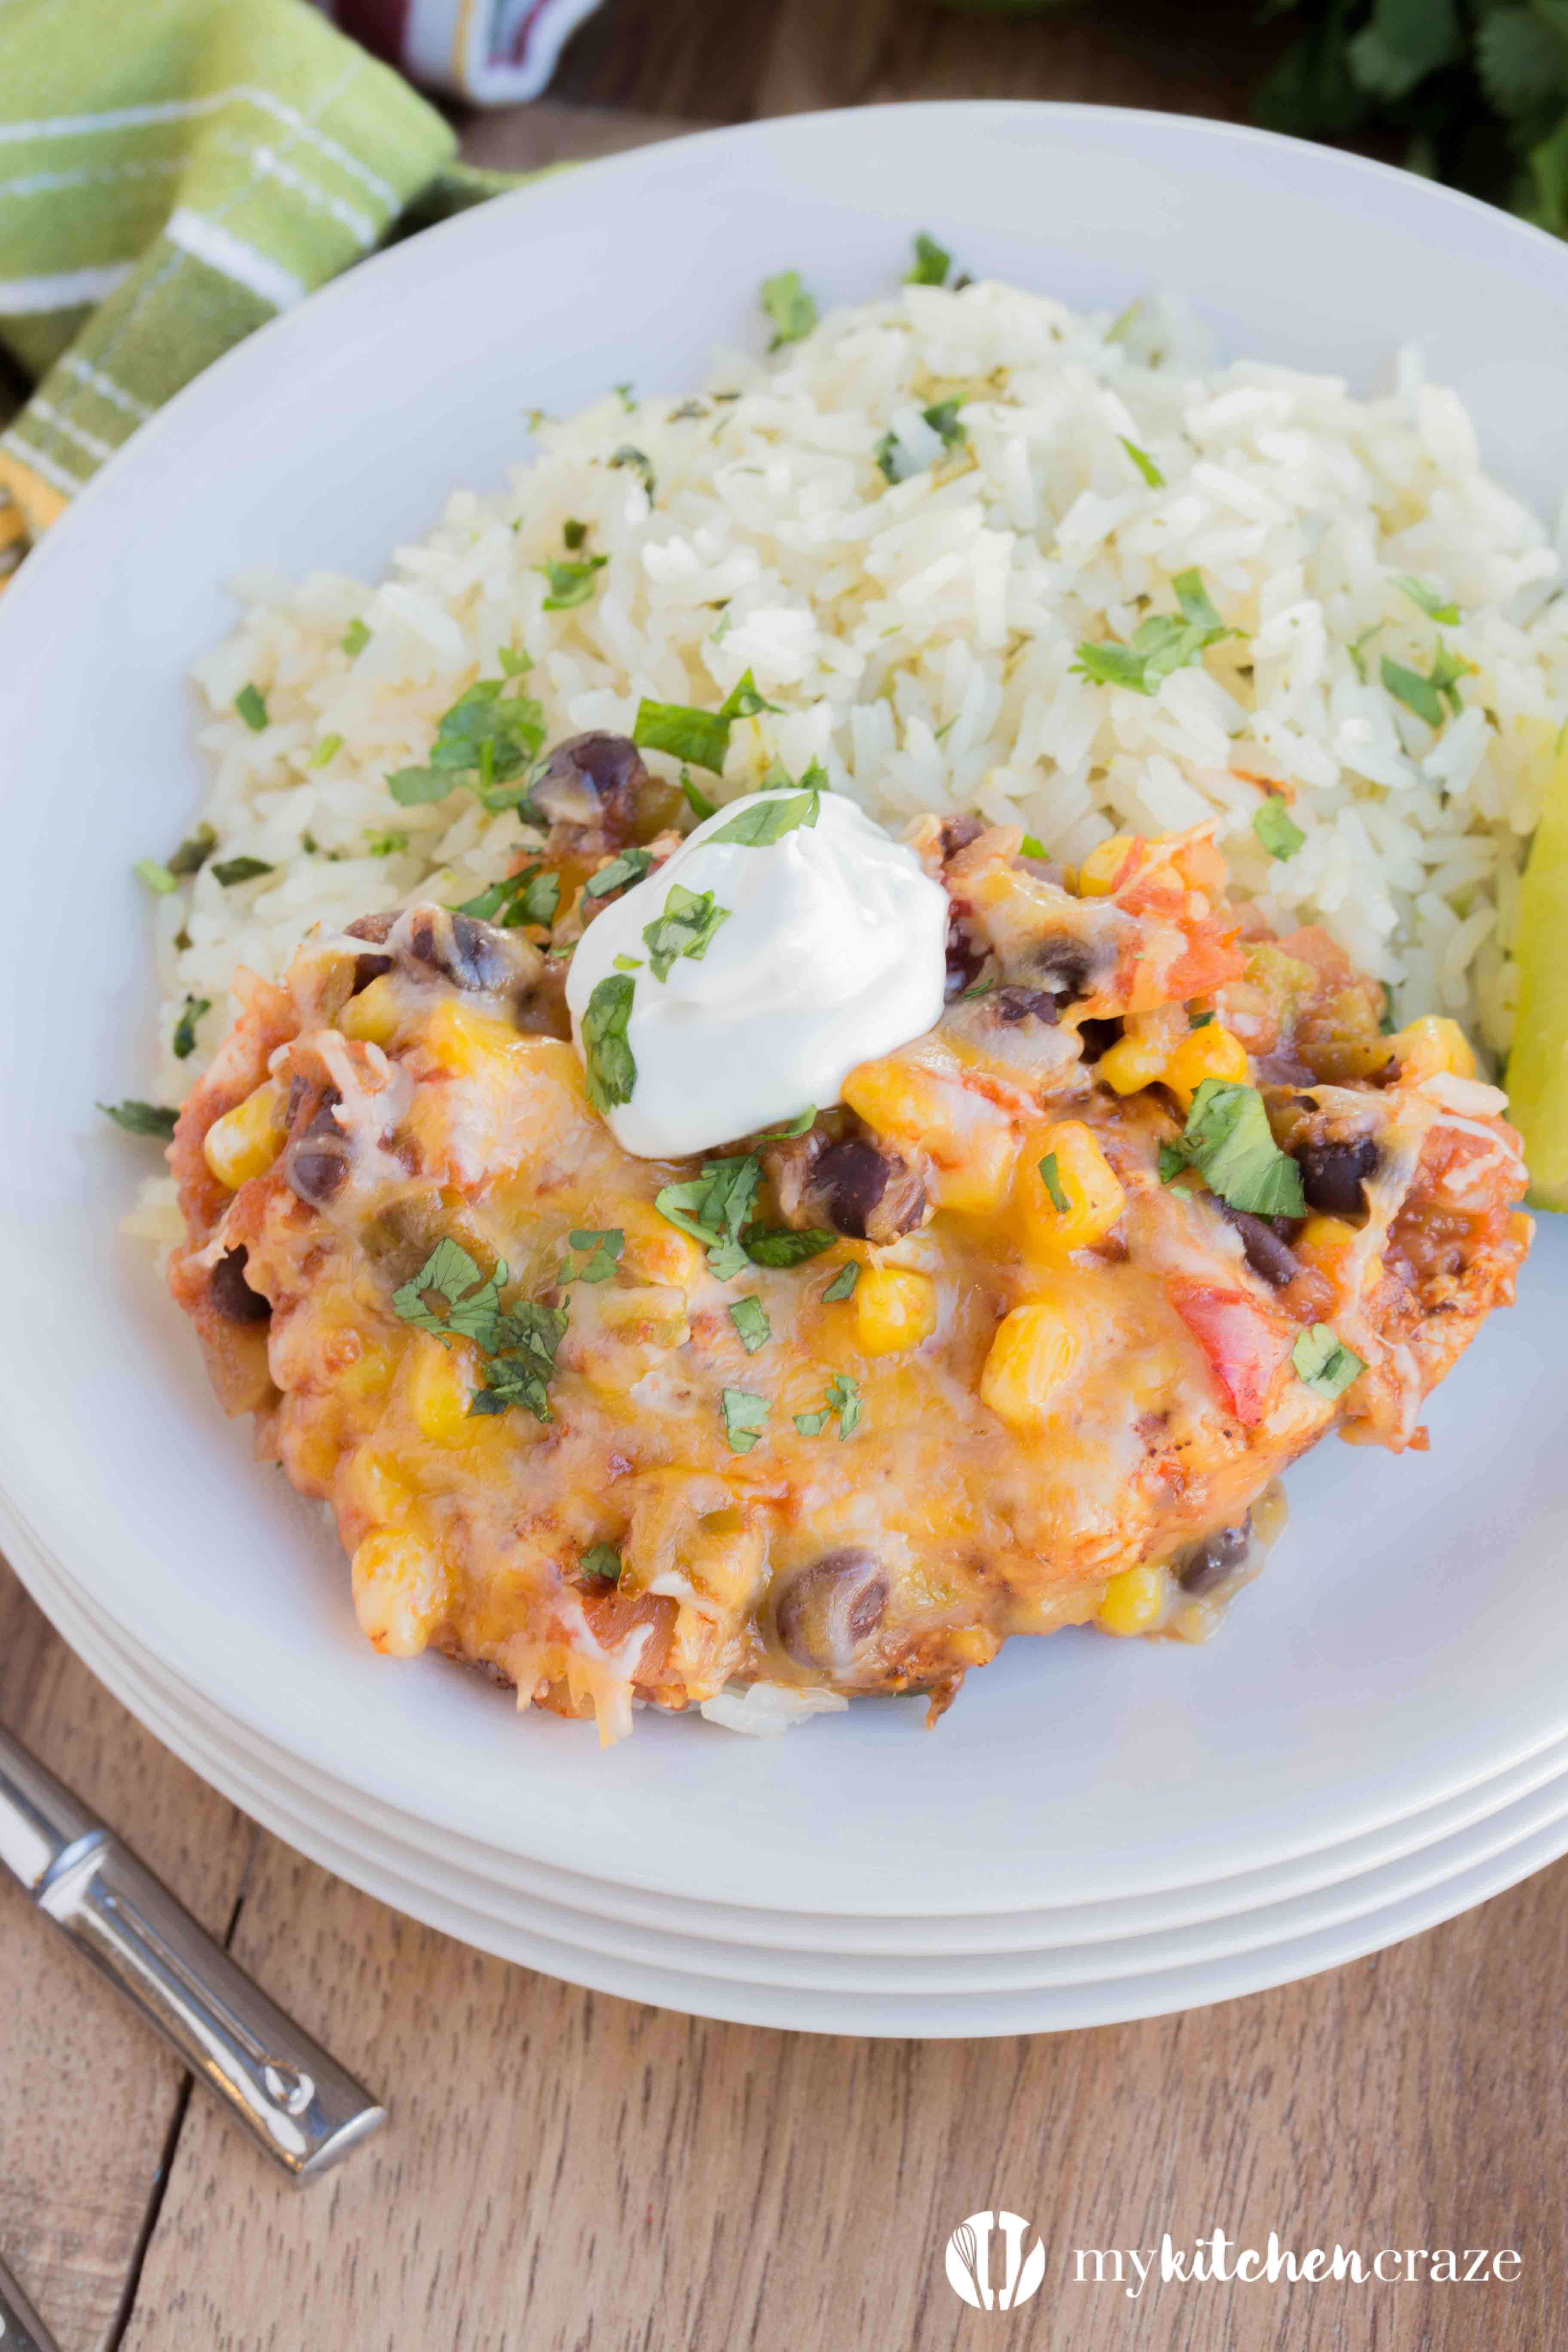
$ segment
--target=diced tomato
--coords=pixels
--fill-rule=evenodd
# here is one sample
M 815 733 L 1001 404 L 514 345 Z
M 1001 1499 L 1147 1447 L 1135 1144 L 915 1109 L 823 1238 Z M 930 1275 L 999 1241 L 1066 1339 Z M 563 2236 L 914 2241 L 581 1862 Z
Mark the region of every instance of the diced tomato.
M 1222 1391 L 1240 1422 L 1249 1427 L 1262 1420 L 1270 1391 L 1292 1344 L 1291 1334 L 1246 1293 L 1208 1287 L 1194 1283 L 1180 1282 L 1171 1285 L 1172 1304 L 1205 1354 Z

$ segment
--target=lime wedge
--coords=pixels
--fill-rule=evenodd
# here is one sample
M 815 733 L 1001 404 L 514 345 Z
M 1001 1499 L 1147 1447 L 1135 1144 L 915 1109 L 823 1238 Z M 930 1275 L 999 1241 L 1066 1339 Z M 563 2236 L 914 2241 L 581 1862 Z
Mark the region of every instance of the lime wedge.
M 1552 782 L 1522 880 L 1516 952 L 1521 982 L 1515 1036 L 1507 1075 L 1512 1118 L 1524 1139 L 1531 1206 L 1554 1210 L 1568 1210 L 1568 745 L 1561 743 L 1553 761 Z

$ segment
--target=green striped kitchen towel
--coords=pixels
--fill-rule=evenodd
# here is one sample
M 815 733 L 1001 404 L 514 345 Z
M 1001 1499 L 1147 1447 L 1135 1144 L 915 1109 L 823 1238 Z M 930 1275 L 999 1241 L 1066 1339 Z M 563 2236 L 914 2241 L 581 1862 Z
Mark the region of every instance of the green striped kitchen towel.
M 0 412 L 5 375 L 14 379 L 9 424 L 0 437 L 0 575 L 155 407 L 226 349 L 376 246 L 416 200 L 421 222 L 475 201 L 502 183 L 452 168 L 455 137 L 442 118 L 394 73 L 357 47 L 300 0 L 0 0 Z

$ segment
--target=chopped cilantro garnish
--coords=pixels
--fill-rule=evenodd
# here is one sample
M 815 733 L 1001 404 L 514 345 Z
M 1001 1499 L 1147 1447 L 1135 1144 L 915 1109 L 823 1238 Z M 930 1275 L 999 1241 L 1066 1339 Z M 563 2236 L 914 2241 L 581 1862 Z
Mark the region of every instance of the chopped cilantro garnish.
M 773 324 L 774 331 L 769 349 L 773 350 L 807 336 L 818 322 L 816 301 L 803 287 L 797 271 L 790 270 L 776 274 L 764 280 L 760 294 L 761 306 Z
M 1291 1350 L 1291 1361 L 1302 1382 L 1317 1394 L 1330 1401 L 1337 1399 L 1366 1368 L 1364 1360 L 1340 1340 L 1331 1326 L 1319 1322 L 1300 1334 Z
M 1447 646 L 1439 644 L 1435 654 L 1432 671 L 1425 677 L 1384 656 L 1381 665 L 1381 681 L 1387 691 L 1436 730 L 1444 725 L 1446 703 L 1456 717 L 1464 709 L 1457 683 L 1470 666 L 1453 655 Z
M 818 789 L 784 797 L 769 796 L 742 810 L 710 838 L 715 844 L 732 843 L 751 846 L 772 845 L 800 826 L 815 827 L 821 805 Z
M 608 462 L 612 468 L 630 468 L 639 474 L 647 496 L 651 502 L 655 489 L 655 476 L 653 467 L 647 454 L 633 445 L 622 444 L 614 453 Z
M 818 1436 L 835 1416 L 839 1420 L 839 1441 L 845 1440 L 859 1423 L 862 1410 L 858 1382 L 847 1375 L 838 1374 L 830 1379 L 826 1389 L 824 1405 L 816 1412 L 794 1416 L 796 1428 L 805 1436 Z
M 763 1142 L 797 1139 L 808 1132 L 815 1123 L 816 1114 L 815 1105 L 809 1105 L 795 1118 L 781 1127 L 764 1132 L 757 1139 Z
M 581 1022 L 588 1098 L 594 1108 L 602 1114 L 630 1100 L 636 1080 L 636 1061 L 626 1037 L 637 983 L 629 975 L 615 974 L 596 982 Z
M 718 804 L 702 793 L 683 767 L 679 780 L 680 789 L 694 814 L 700 822 L 717 813 Z
M 609 1542 L 601 1542 L 593 1546 L 582 1555 L 580 1565 L 582 1571 L 605 1583 L 617 1584 L 622 1572 L 621 1554 Z
M 769 1267 L 787 1267 L 800 1264 L 831 1247 L 839 1235 L 826 1229 L 764 1228 L 751 1225 L 742 1236 L 743 1249 L 752 1263 Z
M 725 1387 L 721 1391 L 721 1407 L 722 1423 L 730 1450 L 738 1454 L 749 1454 L 764 1433 L 770 1410 L 769 1401 L 762 1396 L 735 1388 Z
M 216 845 L 216 835 L 211 824 L 204 822 L 196 826 L 192 835 L 181 843 L 167 861 L 166 872 L 175 877 L 183 877 L 196 873 L 205 863 Z
M 533 663 L 526 649 L 517 650 L 505 646 L 498 647 L 497 656 L 500 667 L 507 677 L 515 678 L 531 669 Z
M 1261 1095 L 1251 1086 L 1205 1078 L 1198 1087 L 1179 1143 L 1161 1145 L 1160 1179 L 1167 1184 L 1187 1166 L 1203 1176 L 1214 1192 L 1231 1206 L 1261 1215 L 1305 1215 L 1306 1207 L 1298 1164 L 1276 1146 Z
M 1306 835 L 1291 817 L 1287 803 L 1280 794 L 1268 794 L 1253 814 L 1253 830 L 1258 841 L 1271 857 L 1279 860 L 1289 859 L 1304 845 Z
M 590 1284 L 597 1284 L 612 1278 L 626 1245 L 624 1229 L 590 1230 L 574 1228 L 568 1236 L 573 1252 L 587 1254 L 582 1265 L 568 1272 L 563 1267 L 562 1278 L 565 1285 L 579 1281 Z
M 370 641 L 372 633 L 362 619 L 356 617 L 349 625 L 340 642 L 340 648 L 352 658 L 357 657 Z
M 506 679 L 477 680 L 440 719 L 427 766 L 399 769 L 387 778 L 388 792 L 400 805 L 410 806 L 437 803 L 457 788 L 469 789 L 492 814 L 525 799 L 527 783 L 519 780 L 543 741 L 543 717 L 539 702 L 520 694 L 502 698 Z
M 189 1057 L 195 1049 L 195 1025 L 211 1008 L 211 1001 L 187 995 L 183 1009 L 173 1032 L 172 1049 L 174 1057 L 182 1060 Z
M 560 903 L 560 877 L 534 863 L 515 875 L 491 886 L 455 910 L 509 929 L 534 924 L 548 929 L 552 923 Z
M 843 1266 L 823 1293 L 824 1303 L 831 1303 L 852 1297 L 860 1274 L 860 1266 L 858 1261 L 851 1260 Z
M 1165 487 L 1165 478 L 1154 460 L 1142 449 L 1126 436 L 1119 436 L 1122 446 L 1149 487 L 1154 488 Z
M 698 1178 L 663 1188 L 656 1197 L 655 1207 L 667 1220 L 705 1245 L 710 1271 L 720 1280 L 730 1280 L 744 1267 L 748 1255 L 741 1241 L 741 1230 L 751 1212 L 761 1179 L 761 1161 L 753 1153 L 703 1163 Z
M 574 518 L 567 518 L 563 526 L 563 541 L 569 552 L 579 551 L 586 541 L 590 527 L 586 521 Z
M 399 855 L 407 850 L 410 837 L 406 832 L 391 830 L 367 832 L 365 837 L 367 852 L 371 856 L 384 857 Z
M 607 564 L 608 557 L 600 555 L 567 562 L 553 562 L 537 568 L 547 580 L 550 592 L 543 602 L 543 611 L 570 610 L 586 604 L 592 595 L 596 572 Z
M 342 747 L 344 739 L 339 734 L 330 734 L 321 740 L 311 758 L 310 764 L 312 768 L 320 768 L 329 763 Z
M 165 1140 L 173 1139 L 178 1115 L 174 1109 L 133 1099 L 127 1099 L 117 1105 L 100 1104 L 96 1106 L 124 1130 L 134 1135 Z
M 1026 833 L 1021 841 L 1019 854 L 1026 856 L 1041 860 L 1047 860 L 1048 854 L 1045 845 L 1037 837 Z
M 925 407 L 921 412 L 924 423 L 940 436 L 945 449 L 951 449 L 967 440 L 966 428 L 958 421 L 962 400 L 955 398 Z M 889 430 L 877 444 L 873 454 L 879 469 L 889 483 L 898 483 L 921 468 L 910 462 L 896 431 Z
M 224 888 L 236 886 L 270 873 L 275 869 L 271 864 L 253 856 L 243 856 L 213 863 L 210 871 Z
M 548 1400 L 548 1385 L 554 1370 L 556 1349 L 568 1324 L 565 1308 L 550 1308 L 531 1301 L 522 1301 L 510 1313 L 496 1318 L 496 1351 L 488 1356 L 481 1369 L 484 1386 L 470 1401 L 469 1416 L 499 1415 L 513 1405 L 521 1405 L 543 1424 L 554 1419 Z
M 1061 1184 L 1057 1153 L 1053 1151 L 1045 1155 L 1038 1162 L 1038 1171 L 1047 1192 L 1057 1211 L 1064 1214 L 1069 1210 L 1069 1200 Z
M 637 404 L 632 383 L 628 381 L 613 384 L 612 389 L 619 397 L 623 409 L 628 414 L 635 413 Z
M 178 888 L 178 878 L 170 867 L 152 858 L 144 858 L 137 862 L 132 868 L 133 875 L 154 895 L 164 896 L 172 894 Z
M 1429 617 L 1438 623 L 1447 625 L 1458 624 L 1461 616 L 1458 604 L 1451 600 L 1444 598 L 1440 592 L 1411 575 L 1394 575 L 1394 583 Z
M 418 1273 L 394 1293 L 393 1307 L 400 1319 L 445 1339 L 457 1336 L 471 1339 L 488 1350 L 494 1346 L 500 1292 L 508 1276 L 506 1262 L 500 1259 L 488 1278 L 474 1257 L 453 1238 L 442 1237 Z M 432 1306 L 426 1294 L 434 1294 L 443 1302 L 439 1308 Z
M 1152 614 L 1139 625 L 1129 646 L 1113 639 L 1099 644 L 1080 643 L 1073 672 L 1097 682 L 1122 686 L 1148 696 L 1154 696 L 1166 677 L 1197 660 L 1205 647 L 1234 633 L 1225 626 L 1205 591 L 1197 570 L 1187 570 L 1172 580 L 1182 614 Z
M 1194 1031 L 1209 1025 L 1214 1022 L 1215 1015 L 1212 1009 L 1190 1013 L 1190 1025 Z
M 716 713 L 704 712 L 685 705 L 655 703 L 645 698 L 640 702 L 632 738 L 640 748 L 654 748 L 721 774 L 725 762 L 731 728 L 735 719 L 776 709 L 761 695 L 748 668 Z
M 1367 680 L 1367 669 L 1362 648 L 1380 632 L 1384 625 L 1380 623 L 1372 625 L 1347 646 L 1347 652 L 1359 678 L 1363 685 Z
M 623 954 L 616 954 L 613 959 L 613 967 L 616 971 L 633 972 L 646 968 L 645 960 L 633 958 Z
M 651 851 L 642 847 L 630 847 L 611 859 L 584 884 L 582 895 L 584 899 L 595 899 L 636 884 L 645 877 L 654 862 Z
M 915 263 L 904 278 L 903 283 L 940 287 L 945 284 L 952 256 L 923 231 L 916 234 L 914 240 Z
M 253 731 L 262 731 L 269 722 L 265 698 L 253 683 L 247 683 L 235 698 L 235 709 Z
M 770 1321 L 759 1299 L 753 1294 L 731 1305 L 728 1311 L 747 1354 L 755 1352 L 769 1341 L 772 1336 Z
M 500 1308 L 500 1292 L 509 1276 L 505 1260 L 500 1260 L 488 1278 L 471 1255 L 451 1237 L 442 1238 L 417 1274 L 394 1294 L 393 1307 L 400 1318 L 447 1343 L 455 1337 L 471 1340 L 483 1352 L 482 1387 L 469 1402 L 469 1416 L 494 1415 L 520 1403 L 543 1423 L 552 1419 L 547 1393 L 558 1344 L 567 1327 L 567 1311 L 524 1299 L 509 1311 Z
M 712 890 L 698 893 L 674 883 L 669 889 L 662 914 L 643 929 L 642 938 L 649 951 L 649 961 L 656 979 L 666 982 L 675 962 L 683 958 L 700 961 L 721 926 L 729 919 L 731 910 L 715 904 Z

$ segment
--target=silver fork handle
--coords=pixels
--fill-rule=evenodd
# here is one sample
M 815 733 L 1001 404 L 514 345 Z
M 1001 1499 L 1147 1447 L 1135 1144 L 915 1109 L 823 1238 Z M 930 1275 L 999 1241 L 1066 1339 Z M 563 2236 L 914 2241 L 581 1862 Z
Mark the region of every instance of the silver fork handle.
M 0 2260 L 0 2352 L 58 2352 L 58 2345 L 12 2273 Z

